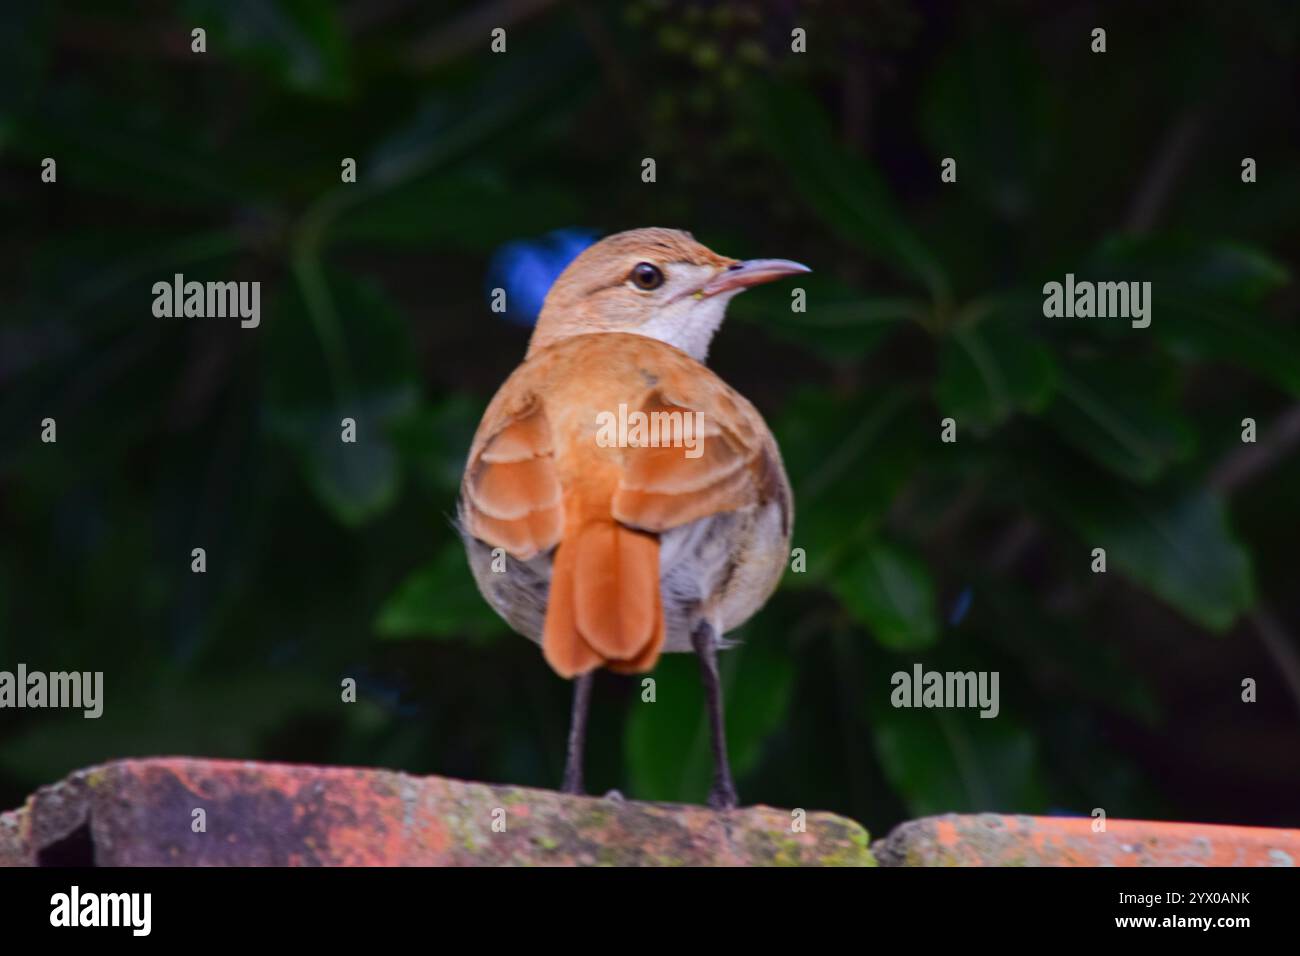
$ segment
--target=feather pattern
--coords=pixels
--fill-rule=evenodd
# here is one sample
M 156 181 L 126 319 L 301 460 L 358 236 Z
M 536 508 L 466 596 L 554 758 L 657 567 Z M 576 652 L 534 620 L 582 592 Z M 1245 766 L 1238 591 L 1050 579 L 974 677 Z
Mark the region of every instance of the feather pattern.
M 674 346 L 637 334 L 605 332 L 570 336 L 534 352 L 503 385 L 486 412 L 472 446 L 461 494 L 460 524 L 483 596 L 518 630 L 542 644 L 547 660 L 559 674 L 570 677 L 602 665 L 628 673 L 651 669 L 662 650 L 688 651 L 691 622 L 707 616 L 724 632 L 742 623 L 768 598 L 785 567 L 791 523 L 791 498 L 776 444 L 757 410 L 704 366 Z M 630 413 L 688 415 L 701 423 L 697 455 L 683 445 L 600 442 L 603 416 L 616 415 L 621 406 Z M 502 548 L 511 558 L 503 575 L 491 570 L 491 549 Z

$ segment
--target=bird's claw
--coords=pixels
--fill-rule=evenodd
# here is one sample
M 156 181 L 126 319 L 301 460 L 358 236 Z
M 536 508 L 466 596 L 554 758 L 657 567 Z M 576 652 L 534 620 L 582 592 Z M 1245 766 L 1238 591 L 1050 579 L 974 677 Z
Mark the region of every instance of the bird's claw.
M 722 785 L 718 784 L 711 789 L 707 802 L 709 807 L 715 810 L 723 811 L 736 809 L 739 803 L 739 799 L 735 789 L 729 784 Z

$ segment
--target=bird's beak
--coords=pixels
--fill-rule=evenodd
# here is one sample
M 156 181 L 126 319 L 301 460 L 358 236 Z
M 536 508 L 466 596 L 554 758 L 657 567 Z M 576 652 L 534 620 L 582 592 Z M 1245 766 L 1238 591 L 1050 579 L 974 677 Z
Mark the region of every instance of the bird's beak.
M 736 263 L 723 270 L 705 284 L 700 291 L 706 297 L 726 292 L 737 291 L 759 284 L 769 282 L 790 275 L 812 272 L 810 268 L 799 263 L 783 259 L 755 259 Z

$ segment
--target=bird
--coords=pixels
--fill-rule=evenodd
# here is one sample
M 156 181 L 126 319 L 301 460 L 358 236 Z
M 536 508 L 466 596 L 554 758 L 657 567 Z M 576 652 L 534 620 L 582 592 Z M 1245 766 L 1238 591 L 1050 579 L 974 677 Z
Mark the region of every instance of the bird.
M 722 811 L 739 804 L 727 754 L 718 652 L 729 645 L 723 637 L 749 619 L 772 595 L 787 565 L 793 520 L 793 497 L 776 440 L 757 409 L 704 364 L 731 298 L 753 286 L 812 270 L 788 259 L 738 260 L 717 254 L 683 230 L 655 227 L 618 232 L 590 245 L 567 266 L 547 292 L 524 359 L 491 399 L 469 447 L 455 518 L 479 592 L 512 629 L 539 645 L 553 672 L 574 682 L 562 791 L 583 794 L 583 753 L 594 673 L 602 668 L 621 674 L 650 673 L 663 653 L 697 654 L 709 721 L 714 773 L 707 804 Z

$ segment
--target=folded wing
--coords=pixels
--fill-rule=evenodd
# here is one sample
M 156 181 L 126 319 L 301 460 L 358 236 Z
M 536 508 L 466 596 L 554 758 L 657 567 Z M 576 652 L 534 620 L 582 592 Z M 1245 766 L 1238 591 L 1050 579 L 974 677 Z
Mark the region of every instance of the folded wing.
M 463 520 L 472 536 L 504 550 L 520 560 L 527 560 L 554 547 L 560 540 L 564 517 L 562 491 L 555 464 L 555 451 L 550 428 L 540 400 L 529 394 L 511 411 L 500 415 L 495 427 L 482 431 L 471 452 L 463 488 Z

